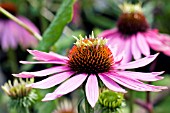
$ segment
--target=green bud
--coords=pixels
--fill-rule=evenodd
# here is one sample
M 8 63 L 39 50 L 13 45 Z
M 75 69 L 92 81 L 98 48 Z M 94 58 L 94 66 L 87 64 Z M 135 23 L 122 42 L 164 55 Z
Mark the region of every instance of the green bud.
M 121 107 L 125 105 L 124 100 L 124 94 L 118 92 L 114 92 L 108 89 L 101 89 L 99 99 L 99 104 L 104 108 L 102 109 L 106 109 L 106 110 L 110 112 L 108 113 L 119 113 L 121 111 Z

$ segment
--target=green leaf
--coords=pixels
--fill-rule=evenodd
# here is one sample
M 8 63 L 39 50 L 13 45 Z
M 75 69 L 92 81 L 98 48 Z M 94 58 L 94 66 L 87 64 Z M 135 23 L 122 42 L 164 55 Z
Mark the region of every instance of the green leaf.
M 50 25 L 44 33 L 43 36 L 43 38 L 38 47 L 39 50 L 43 51 L 47 51 L 49 50 L 51 46 L 53 46 L 55 43 L 60 37 L 62 33 L 65 26 L 66 25 L 71 21 L 72 17 L 72 12 L 74 0 L 64 0 L 57 13 L 54 19 Z

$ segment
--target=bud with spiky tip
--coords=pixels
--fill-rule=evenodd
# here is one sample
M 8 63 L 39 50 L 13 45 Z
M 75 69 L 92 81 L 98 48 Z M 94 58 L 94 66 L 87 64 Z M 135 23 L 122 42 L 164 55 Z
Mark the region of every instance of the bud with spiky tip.
M 122 113 L 121 107 L 122 108 L 124 106 L 125 106 L 124 98 L 124 94 L 118 92 L 114 92 L 108 89 L 104 88 L 103 88 L 101 89 L 100 90 L 100 94 L 98 102 L 100 106 L 101 104 L 102 108 L 102 113 L 104 112 L 105 113 L 105 112 L 110 113 Z
M 22 113 L 23 111 L 24 113 L 29 111 L 29 109 L 37 99 L 38 96 L 37 95 L 35 91 L 30 87 L 26 87 L 26 84 L 33 83 L 34 80 L 32 79 L 28 80 L 27 78 L 26 81 L 25 81 L 20 78 L 18 81 L 18 79 L 14 79 L 13 84 L 12 86 L 12 82 L 10 80 L 2 86 L 1 86 L 4 91 L 10 98 L 9 107 L 12 108 L 16 109 L 17 111 Z

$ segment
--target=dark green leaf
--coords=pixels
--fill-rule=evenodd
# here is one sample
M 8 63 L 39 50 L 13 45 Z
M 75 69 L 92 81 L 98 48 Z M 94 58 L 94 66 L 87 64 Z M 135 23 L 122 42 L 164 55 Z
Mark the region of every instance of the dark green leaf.
M 38 47 L 38 49 L 43 51 L 47 51 L 51 48 L 50 47 L 54 45 L 55 43 L 60 37 L 65 26 L 66 25 L 71 21 L 72 17 L 72 12 L 74 0 L 64 0 L 56 15 L 54 19 L 50 25 L 44 33 L 43 36 L 43 38 Z

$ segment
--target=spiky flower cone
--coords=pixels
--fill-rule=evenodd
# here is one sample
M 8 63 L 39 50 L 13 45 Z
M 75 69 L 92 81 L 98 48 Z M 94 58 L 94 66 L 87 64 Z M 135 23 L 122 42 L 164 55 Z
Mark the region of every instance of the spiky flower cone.
M 17 111 L 21 113 L 24 112 L 22 113 L 26 113 L 30 110 L 29 109 L 33 104 L 36 100 L 37 99 L 37 95 L 34 90 L 33 91 L 31 87 L 26 87 L 26 84 L 31 83 L 33 83 L 33 79 L 30 79 L 30 82 L 28 79 L 25 81 L 20 78 L 18 81 L 18 79 L 14 79 L 13 84 L 12 86 L 12 82 L 10 80 L 2 86 L 1 86 L 4 91 L 10 98 L 9 107 L 12 108 L 16 109 Z

